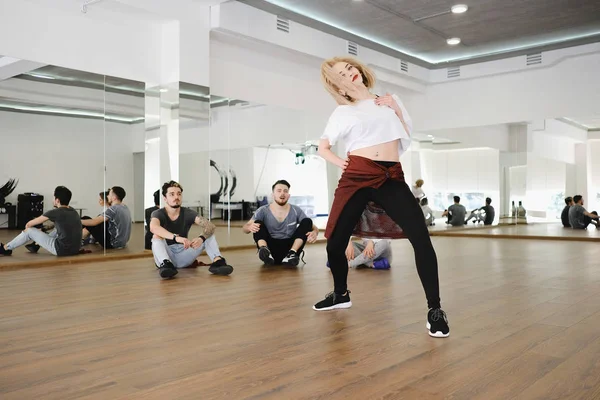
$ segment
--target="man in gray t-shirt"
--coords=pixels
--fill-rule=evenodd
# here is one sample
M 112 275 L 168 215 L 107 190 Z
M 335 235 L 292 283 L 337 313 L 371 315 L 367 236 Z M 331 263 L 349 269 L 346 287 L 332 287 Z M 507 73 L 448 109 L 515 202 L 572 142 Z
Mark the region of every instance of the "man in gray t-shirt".
M 152 241 L 152 250 L 156 266 L 159 270 L 160 276 L 164 279 L 170 279 L 177 275 L 179 268 L 193 267 L 198 265 L 196 258 L 205 250 L 211 261 L 209 272 L 216 275 L 230 275 L 233 271 L 233 267 L 227 264 L 226 260 L 222 256 L 214 233 L 216 227 L 212 223 L 189 208 L 181 207 L 183 192 L 182 186 L 177 182 L 171 180 L 162 186 L 162 191 L 165 207 L 151 213 L 150 230 L 153 234 Z M 196 238 L 188 238 L 190 229 L 193 224 L 198 225 L 202 231 L 201 235 Z
M 79 253 L 82 237 L 82 227 L 79 215 L 77 211 L 69 206 L 72 194 L 70 190 L 64 186 L 60 186 L 55 189 L 53 204 L 55 208 L 28 222 L 24 231 L 4 247 L 1 243 L 0 246 L 0 255 L 11 255 L 12 251 L 17 248 L 26 244 L 26 249 L 33 253 L 37 253 L 41 246 L 54 255 L 63 256 L 75 255 Z M 42 224 L 49 219 L 54 223 L 55 228 L 49 235 L 34 227 Z M 33 243 L 28 244 L 26 243 L 33 241 Z
M 448 210 L 444 211 L 443 216 L 448 216 L 448 223 L 454 226 L 462 226 L 465 224 L 466 210 L 464 206 L 460 204 L 460 196 L 454 196 L 454 204 L 449 207 Z
M 299 206 L 288 204 L 290 184 L 284 180 L 278 180 L 272 187 L 273 202 L 258 209 L 252 218 L 243 226 L 243 232 L 247 234 L 252 233 L 259 250 L 259 257 L 266 265 L 279 264 L 296 267 L 299 263 L 299 256 L 307 242 L 313 243 L 317 240 L 318 229 Z
M 573 197 L 574 205 L 569 208 L 568 215 L 570 225 L 574 229 L 587 229 L 587 227 L 590 223 L 594 225 L 598 228 L 600 228 L 599 218 L 598 214 L 594 211 L 590 213 L 583 207 L 584 203 L 584 199 L 581 195 L 577 195 Z
M 96 240 L 99 244 L 108 249 L 113 248 L 117 249 L 126 247 L 131 235 L 131 227 L 132 221 L 130 212 L 127 206 L 122 204 L 124 198 L 126 193 L 122 187 L 114 186 L 109 191 L 108 199 L 111 205 L 104 213 L 97 217 L 89 219 L 85 219 L 81 221 L 83 226 Z

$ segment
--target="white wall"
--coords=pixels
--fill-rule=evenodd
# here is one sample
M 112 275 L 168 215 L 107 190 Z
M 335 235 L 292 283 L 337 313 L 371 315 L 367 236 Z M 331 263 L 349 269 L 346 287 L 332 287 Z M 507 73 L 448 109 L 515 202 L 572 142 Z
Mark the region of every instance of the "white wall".
M 102 74 L 143 81 L 160 82 L 161 53 L 160 49 L 162 30 L 161 23 L 130 18 L 124 24 L 122 15 L 104 12 L 98 7 L 86 14 L 80 12 L 80 3 L 74 1 L 71 8 L 57 7 L 52 2 L 0 0 L 0 37 L 7 40 L 0 40 L 0 54 L 33 61 Z
M 266 196 L 271 202 L 272 187 L 273 183 L 281 179 L 287 180 L 291 184 L 290 192 L 292 196 L 314 196 L 315 214 L 329 214 L 329 209 L 326 161 L 319 157 L 306 157 L 304 164 L 295 164 L 295 154 L 286 149 L 276 149 L 254 148 L 254 183 L 259 197 Z
M 600 140 L 590 140 L 588 144 L 589 148 L 588 157 L 589 168 L 588 169 L 588 181 L 589 183 L 588 188 L 589 198 L 585 199 L 587 210 L 594 210 L 600 213 Z
M 499 168 L 499 151 L 495 149 L 477 148 L 475 149 L 453 150 L 421 150 L 420 154 L 422 173 L 422 177 L 425 182 L 423 189 L 430 199 L 432 194 L 436 192 L 447 193 L 456 193 L 479 192 L 492 199 L 493 205 L 499 204 L 500 179 Z
M 2 145 L 2 157 L 0 157 L 0 180 L 2 184 L 10 178 L 19 178 L 19 184 L 7 201 L 17 204 L 17 194 L 28 192 L 35 192 L 44 195 L 44 207 L 46 211 L 52 208 L 53 192 L 55 187 L 59 185 L 67 186 L 73 193 L 71 206 L 86 208 L 85 214 L 96 215 L 101 211 L 98 205 L 98 193 L 111 186 L 123 186 L 127 193 L 125 201 L 134 213 L 133 194 L 133 133 L 137 130 L 143 130 L 143 124 L 131 125 L 106 123 L 106 181 L 104 175 L 104 121 L 98 120 L 6 112 L 0 112 L 0 141 Z
M 555 207 L 551 197 L 559 193 L 563 193 L 559 202 L 560 209 L 564 204 L 563 199 L 565 195 L 567 172 L 567 164 L 563 162 L 551 159 L 539 157 L 534 154 L 529 154 L 527 160 L 527 168 L 526 172 L 527 186 L 527 192 L 526 201 L 523 202 L 524 207 L 528 210 L 529 214 L 550 220 L 556 220 L 555 214 L 559 210 L 550 211 Z M 532 212 L 538 212 L 539 214 L 532 214 Z

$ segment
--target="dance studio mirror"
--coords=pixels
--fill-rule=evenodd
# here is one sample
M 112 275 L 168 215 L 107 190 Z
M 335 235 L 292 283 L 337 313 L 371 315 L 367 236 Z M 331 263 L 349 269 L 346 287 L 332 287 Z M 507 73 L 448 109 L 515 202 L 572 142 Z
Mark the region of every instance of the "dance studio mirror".
M 28 221 L 54 208 L 54 188 L 65 185 L 72 193 L 70 205 L 83 221 L 84 227 L 80 252 L 92 256 L 121 253 L 135 253 L 143 251 L 143 229 L 145 162 L 145 85 L 141 82 L 96 74 L 2 56 L 0 72 L 0 126 L 3 148 L 7 149 L 0 160 L 0 178 L 2 187 L 0 197 L 0 242 L 7 243 L 20 233 Z M 123 236 L 121 246 L 102 242 L 109 230 L 100 216 L 109 205 L 112 196 L 116 196 L 121 193 L 123 206 L 127 209 L 123 226 L 131 228 L 129 234 Z M 42 262 L 53 259 L 53 255 L 41 248 L 35 256 L 23 247 L 15 251 L 11 257 L 2 258 L 0 262 Z M 43 231 L 52 232 L 52 222 L 48 221 L 43 224 Z M 122 188 L 111 195 L 108 188 Z M 126 247 L 123 249 L 110 249 L 110 247 Z

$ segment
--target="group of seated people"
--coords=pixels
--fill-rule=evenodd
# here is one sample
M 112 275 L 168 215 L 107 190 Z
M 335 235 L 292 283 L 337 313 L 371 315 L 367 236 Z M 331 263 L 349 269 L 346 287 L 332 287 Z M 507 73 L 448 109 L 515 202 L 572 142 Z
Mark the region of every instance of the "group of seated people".
M 103 212 L 93 218 L 87 216 L 80 218 L 79 213 L 73 208 L 69 206 L 73 193 L 65 186 L 59 186 L 54 189 L 53 208 L 42 215 L 28 222 L 22 232 L 15 238 L 5 245 L 0 242 L 0 256 L 10 256 L 15 249 L 24 245 L 29 252 L 37 253 L 41 247 L 55 256 L 68 256 L 80 254 L 82 249 L 82 245 L 93 238 L 95 242 L 108 249 L 118 249 L 126 247 L 130 238 L 132 221 L 130 212 L 127 206 L 122 203 L 126 193 L 122 187 L 114 186 L 106 192 L 101 192 L 99 203 L 103 208 Z M 48 233 L 44 232 L 43 224 L 48 221 L 53 222 L 53 229 Z
M 561 214 L 561 220 L 564 227 L 576 229 L 586 229 L 590 224 L 595 225 L 597 229 L 600 229 L 600 222 L 598 213 L 596 211 L 588 212 L 584 207 L 584 199 L 580 194 L 575 196 L 565 198 L 566 205 Z
M 467 218 L 467 210 L 460 202 L 460 196 L 454 196 L 454 204 L 450 206 L 443 212 L 442 217 L 447 217 L 447 224 L 454 226 L 465 226 L 471 219 L 475 223 L 483 222 L 484 225 L 492 225 L 495 217 L 495 208 L 491 205 L 492 201 L 490 197 L 486 198 L 486 204 L 480 208 L 472 210 L 469 216 Z M 425 197 L 420 200 L 421 208 L 425 218 L 427 226 L 431 226 L 434 225 L 435 218 L 432 210 L 428 204 L 428 199 Z

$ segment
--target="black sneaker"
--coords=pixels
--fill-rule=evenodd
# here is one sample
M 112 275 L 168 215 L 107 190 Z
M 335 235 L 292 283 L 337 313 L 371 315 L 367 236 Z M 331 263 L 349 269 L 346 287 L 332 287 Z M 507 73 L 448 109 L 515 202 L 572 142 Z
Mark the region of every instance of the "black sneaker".
M 0 243 L 0 256 L 11 256 L 12 254 L 12 250 L 9 250 L 5 248 L 3 243 Z
M 209 270 L 212 274 L 225 276 L 231 274 L 233 271 L 233 267 L 227 264 L 225 259 L 223 258 L 219 258 L 221 259 L 215 261 L 210 265 Z
M 282 263 L 285 266 L 291 266 L 295 267 L 299 265 L 300 258 L 297 252 L 293 250 L 290 250 L 286 256 L 287 257 L 283 258 Z
M 428 313 L 428 321 L 426 325 L 428 332 L 430 336 L 440 338 L 444 338 L 449 336 L 449 327 L 447 317 L 445 312 L 440 308 L 430 309 Z
M 326 295 L 325 299 L 317 303 L 313 306 L 313 310 L 320 311 L 325 311 L 329 310 L 350 308 L 352 305 L 349 294 L 351 292 L 348 290 L 345 295 L 341 295 L 331 292 Z
M 170 260 L 164 260 L 160 267 L 158 267 L 161 278 L 166 279 L 170 279 L 174 277 L 174 276 L 178 274 L 178 270 L 175 267 Z
M 36 253 L 39 251 L 40 247 L 41 246 L 34 242 L 24 246 L 30 252 L 35 254 Z
M 259 248 L 258 253 L 260 260 L 266 265 L 272 265 L 276 262 L 275 261 L 271 254 L 271 253 L 267 246 L 263 246 Z

